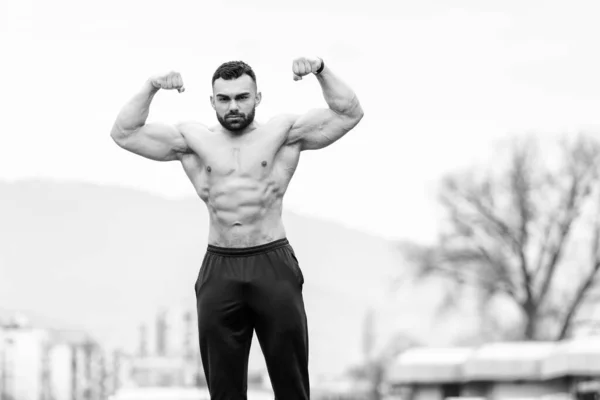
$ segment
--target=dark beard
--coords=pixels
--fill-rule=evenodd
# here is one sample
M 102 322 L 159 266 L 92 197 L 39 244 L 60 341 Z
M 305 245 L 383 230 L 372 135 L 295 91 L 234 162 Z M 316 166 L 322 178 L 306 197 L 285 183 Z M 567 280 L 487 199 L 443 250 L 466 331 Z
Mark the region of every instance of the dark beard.
M 247 115 L 239 113 L 229 113 L 224 116 L 226 117 L 220 117 L 217 113 L 217 118 L 220 124 L 226 129 L 234 132 L 241 131 L 251 124 L 254 120 L 255 114 L 255 108 L 253 108 L 251 112 Z M 233 115 L 240 117 L 240 120 L 235 121 L 227 120 L 227 117 Z

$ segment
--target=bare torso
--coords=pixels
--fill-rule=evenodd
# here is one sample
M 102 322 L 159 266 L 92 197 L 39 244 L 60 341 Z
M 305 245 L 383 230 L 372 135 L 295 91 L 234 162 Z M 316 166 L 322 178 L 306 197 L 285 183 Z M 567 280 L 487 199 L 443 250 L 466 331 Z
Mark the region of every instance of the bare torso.
M 299 144 L 286 144 L 289 126 L 283 119 L 275 119 L 239 136 L 226 135 L 217 127 L 208 130 L 204 127 L 189 125 L 186 129 L 185 137 L 194 153 L 182 155 L 181 164 L 199 196 L 207 206 L 210 221 L 208 243 L 213 245 L 225 247 L 248 247 L 258 245 L 286 237 L 286 233 L 282 221 L 282 203 L 285 192 L 299 162 L 300 152 Z

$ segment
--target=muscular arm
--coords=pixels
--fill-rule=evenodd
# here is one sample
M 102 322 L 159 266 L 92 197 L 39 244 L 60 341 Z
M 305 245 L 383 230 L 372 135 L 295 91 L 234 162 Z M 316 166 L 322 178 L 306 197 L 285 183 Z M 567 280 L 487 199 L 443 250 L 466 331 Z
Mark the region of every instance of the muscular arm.
M 149 80 L 144 85 L 119 112 L 111 131 L 111 137 L 122 148 L 138 155 L 157 161 L 170 161 L 179 159 L 181 155 L 191 151 L 182 133 L 182 124 L 173 125 L 162 123 L 146 123 L 149 113 L 150 105 L 154 96 L 159 90 Z
M 292 125 L 288 137 L 288 143 L 301 143 L 301 150 L 314 150 L 323 148 L 338 140 L 357 125 L 364 115 L 362 108 L 354 91 L 332 72 L 326 64 L 323 71 L 316 76 L 321 87 L 325 100 L 329 108 L 315 109 L 301 116 L 292 116 Z

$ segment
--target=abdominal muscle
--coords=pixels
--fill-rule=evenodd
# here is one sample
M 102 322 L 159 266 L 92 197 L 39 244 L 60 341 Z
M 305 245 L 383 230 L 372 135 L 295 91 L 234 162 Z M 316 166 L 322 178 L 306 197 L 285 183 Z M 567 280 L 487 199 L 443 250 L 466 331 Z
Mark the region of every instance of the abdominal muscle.
M 248 177 L 231 176 L 220 178 L 209 187 L 204 187 L 199 193 L 206 204 L 209 212 L 210 221 L 209 236 L 209 244 L 224 247 L 249 247 L 263 244 L 286 237 L 281 217 L 283 193 L 280 186 L 273 180 L 263 181 Z

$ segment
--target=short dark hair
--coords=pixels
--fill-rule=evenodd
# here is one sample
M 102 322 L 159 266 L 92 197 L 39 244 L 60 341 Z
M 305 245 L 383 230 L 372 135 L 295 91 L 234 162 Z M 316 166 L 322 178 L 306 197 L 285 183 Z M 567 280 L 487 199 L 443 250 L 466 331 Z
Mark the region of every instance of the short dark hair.
M 236 79 L 240 77 L 244 74 L 248 74 L 256 84 L 256 77 L 254 72 L 249 65 L 242 61 L 230 61 L 224 63 L 220 65 L 213 75 L 212 80 L 212 85 L 219 78 L 226 80 Z

